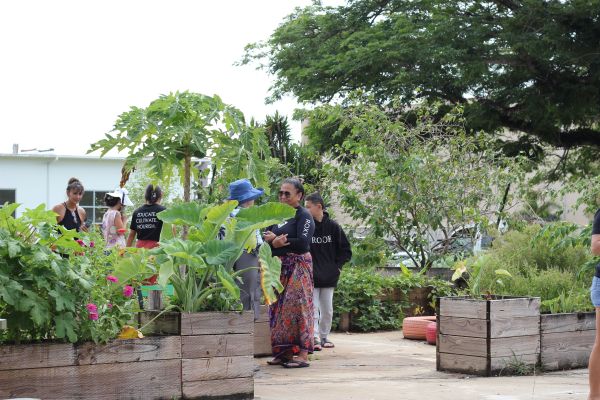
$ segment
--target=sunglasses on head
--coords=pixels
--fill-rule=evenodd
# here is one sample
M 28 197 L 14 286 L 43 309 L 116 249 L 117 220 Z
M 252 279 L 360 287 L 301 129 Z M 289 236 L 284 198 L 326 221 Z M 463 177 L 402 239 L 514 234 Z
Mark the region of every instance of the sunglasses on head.
M 279 191 L 279 197 L 285 196 L 286 198 L 290 198 L 292 195 L 293 194 L 288 191 Z

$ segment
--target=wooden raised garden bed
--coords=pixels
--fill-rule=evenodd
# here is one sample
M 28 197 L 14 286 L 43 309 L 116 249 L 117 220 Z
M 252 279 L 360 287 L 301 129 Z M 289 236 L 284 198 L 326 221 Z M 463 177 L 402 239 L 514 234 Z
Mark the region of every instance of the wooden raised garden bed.
M 260 314 L 258 319 L 254 323 L 254 356 L 267 356 L 272 354 L 270 330 L 269 319 L 269 306 L 262 305 L 260 309 Z
M 439 299 L 438 311 L 437 370 L 491 376 L 516 368 L 533 367 L 538 361 L 540 353 L 540 337 L 539 333 L 540 315 L 540 298 L 494 298 L 490 300 L 461 297 L 444 297 Z
M 595 326 L 596 319 L 595 312 L 588 312 L 586 313 L 542 314 L 540 318 L 540 326 L 541 348 L 540 364 L 543 369 L 548 371 L 577 368 L 586 368 L 588 365 L 589 356 L 593 347 L 596 333 Z
M 253 313 L 205 313 L 170 314 L 165 320 L 175 321 L 171 327 L 179 333 L 167 336 L 148 336 L 142 339 L 115 340 L 105 345 L 86 343 L 79 345 L 51 343 L 0 346 L 0 398 L 27 397 L 46 399 L 97 399 L 118 398 L 135 399 L 212 398 L 253 398 L 254 387 L 253 374 Z M 166 329 L 166 323 L 161 321 Z

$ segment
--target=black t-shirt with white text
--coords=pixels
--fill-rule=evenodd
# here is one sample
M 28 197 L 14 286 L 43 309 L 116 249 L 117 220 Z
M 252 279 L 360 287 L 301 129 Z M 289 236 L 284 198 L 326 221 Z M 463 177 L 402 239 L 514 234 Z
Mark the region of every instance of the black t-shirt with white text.
M 156 214 L 166 209 L 163 205 L 155 204 L 150 205 L 145 204 L 134 211 L 133 216 L 132 214 L 130 229 L 136 231 L 138 240 L 148 240 L 159 241 L 163 222 L 157 218 Z
M 315 228 L 315 224 L 312 216 L 306 208 L 299 206 L 296 210 L 295 217 L 286 221 L 281 224 L 272 226 L 266 229 L 278 235 L 287 234 L 287 240 L 290 244 L 286 246 L 278 248 L 272 248 L 272 254 L 275 256 L 282 256 L 289 253 L 302 254 L 306 253 L 310 251 L 310 246 Z

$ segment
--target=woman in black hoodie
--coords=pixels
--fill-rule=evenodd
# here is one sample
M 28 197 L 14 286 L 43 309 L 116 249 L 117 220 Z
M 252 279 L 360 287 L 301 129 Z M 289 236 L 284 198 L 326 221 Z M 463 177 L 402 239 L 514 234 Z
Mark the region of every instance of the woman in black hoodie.
M 310 250 L 313 262 L 313 269 L 314 289 L 313 293 L 315 350 L 318 350 L 320 344 L 324 349 L 334 347 L 333 343 L 327 338 L 331 328 L 333 313 L 333 294 L 339 278 L 342 266 L 352 258 L 351 248 L 344 231 L 337 222 L 329 218 L 329 214 L 325 210 L 325 205 L 323 199 L 319 193 L 314 193 L 306 197 L 306 207 L 314 218 L 315 224 L 315 231 L 313 235 Z

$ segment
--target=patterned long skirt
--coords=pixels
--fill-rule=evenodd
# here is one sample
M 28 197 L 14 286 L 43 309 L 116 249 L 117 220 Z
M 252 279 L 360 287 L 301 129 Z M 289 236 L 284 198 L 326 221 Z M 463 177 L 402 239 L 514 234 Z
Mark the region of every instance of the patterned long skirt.
M 269 311 L 271 334 L 272 353 L 275 358 L 287 352 L 298 353 L 302 351 L 313 351 L 313 337 L 314 331 L 313 318 L 313 282 L 312 259 L 310 253 L 300 254 L 290 254 L 280 257 L 282 264 L 280 280 L 284 288 L 279 294 L 275 303 L 271 305 Z

